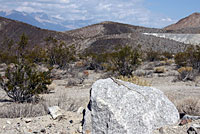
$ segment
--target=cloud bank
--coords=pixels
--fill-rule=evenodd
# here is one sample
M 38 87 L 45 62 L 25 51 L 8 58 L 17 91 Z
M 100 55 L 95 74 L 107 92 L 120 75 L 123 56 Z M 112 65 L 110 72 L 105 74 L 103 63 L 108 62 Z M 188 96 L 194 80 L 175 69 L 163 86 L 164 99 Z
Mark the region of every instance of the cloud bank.
M 55 0 L 25 0 L 0 0 L 1 8 L 4 10 L 13 10 L 22 11 L 30 13 L 43 12 L 47 14 L 52 18 L 59 20 L 57 21 L 74 20 L 91 20 L 95 23 L 105 21 L 113 21 L 137 25 L 153 27 L 162 27 L 174 22 L 175 21 L 166 16 L 161 15 L 154 13 L 153 13 L 144 6 L 145 4 L 145 0 Z

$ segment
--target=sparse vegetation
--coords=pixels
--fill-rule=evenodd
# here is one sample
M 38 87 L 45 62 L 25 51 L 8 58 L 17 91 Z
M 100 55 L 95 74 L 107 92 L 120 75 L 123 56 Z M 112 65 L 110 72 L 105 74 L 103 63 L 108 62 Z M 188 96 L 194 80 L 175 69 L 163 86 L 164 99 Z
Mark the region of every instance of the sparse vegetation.
M 72 62 L 76 61 L 76 53 L 75 46 L 73 45 L 69 46 L 65 46 L 67 45 L 63 42 L 60 42 L 53 38 L 49 37 L 47 40 L 47 45 L 48 43 L 49 47 L 47 47 L 46 55 L 48 64 L 52 65 L 51 66 L 55 65 L 59 65 L 60 68 L 64 68 L 67 67 L 68 64 Z
M 196 71 L 191 67 L 182 67 L 178 69 L 179 74 L 178 79 L 183 81 L 190 80 L 191 80 L 191 81 L 195 79 L 196 75 L 196 73 L 199 73 Z
M 184 98 L 180 100 L 178 100 L 174 102 L 179 112 L 180 113 L 184 113 L 190 115 L 194 115 L 199 116 L 200 114 L 200 103 L 199 98 L 195 97 L 187 97 L 185 98 Z
M 99 69 L 106 69 L 107 71 L 111 71 L 116 73 L 120 75 L 126 76 L 131 75 L 133 70 L 137 68 L 137 67 L 141 62 L 142 60 L 142 56 L 141 51 L 139 47 L 134 49 L 129 46 L 124 46 L 126 47 L 120 47 L 116 48 L 114 52 L 99 54 L 94 54 L 96 53 L 89 54 L 89 58 L 90 56 L 92 60 L 92 63 L 90 63 L 90 68 Z M 91 66 L 92 64 L 92 68 Z
M 188 47 L 186 51 L 178 53 L 175 56 L 175 63 L 180 67 L 190 66 L 194 68 L 192 69 L 196 69 L 200 71 L 200 47 L 198 46 L 192 46 Z
M 1 87 L 13 101 L 22 103 L 25 102 L 31 102 L 35 100 L 33 99 L 37 99 L 37 95 L 40 93 L 44 93 L 48 92 L 48 90 L 47 85 L 51 84 L 50 74 L 50 70 L 47 72 L 38 72 L 33 64 L 21 62 L 19 64 L 15 64 L 13 67 L 9 67 L 7 68 L 5 76 L 0 78 L 0 85 Z

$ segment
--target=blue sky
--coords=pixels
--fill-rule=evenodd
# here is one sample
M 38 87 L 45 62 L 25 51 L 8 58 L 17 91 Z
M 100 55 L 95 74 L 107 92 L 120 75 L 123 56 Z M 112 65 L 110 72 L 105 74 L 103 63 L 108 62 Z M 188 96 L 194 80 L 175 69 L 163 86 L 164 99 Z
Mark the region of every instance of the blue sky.
M 30 13 L 35 12 L 43 12 L 47 14 L 51 17 L 57 18 L 57 20 L 63 20 L 61 21 L 70 20 L 93 20 L 94 22 L 109 21 L 114 21 L 136 25 L 146 26 L 151 27 L 163 27 L 173 23 L 184 17 L 193 13 L 194 12 L 200 12 L 200 0 L 0 0 L 0 6 L 1 4 L 0 10 L 13 10 L 22 11 Z

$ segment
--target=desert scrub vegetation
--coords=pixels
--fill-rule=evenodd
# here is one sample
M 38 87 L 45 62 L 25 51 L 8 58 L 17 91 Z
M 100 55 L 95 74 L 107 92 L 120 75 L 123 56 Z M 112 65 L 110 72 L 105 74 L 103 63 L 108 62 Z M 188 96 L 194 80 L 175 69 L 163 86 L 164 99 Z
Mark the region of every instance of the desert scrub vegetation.
M 38 98 L 38 94 L 48 92 L 48 90 L 47 85 L 51 84 L 51 69 L 45 72 L 41 72 L 37 70 L 35 63 L 31 62 L 29 61 L 31 60 L 27 60 L 27 52 L 28 38 L 23 34 L 20 39 L 21 39 L 18 43 L 16 47 L 17 48 L 16 53 L 16 63 L 15 63 L 8 67 L 5 73 L 5 76 L 0 76 L 0 86 L 6 93 L 14 102 L 19 102 L 19 103 L 36 101 Z
M 34 45 L 36 46 L 31 46 L 28 41 L 29 41 L 28 37 L 24 34 L 22 34 L 20 38 L 20 41 L 15 43 L 13 41 L 6 38 L 3 44 L 0 45 L 0 63 L 4 63 L 8 64 L 13 63 L 17 63 L 17 58 L 18 60 L 21 56 L 22 57 L 27 61 L 31 63 L 42 64 L 46 64 L 44 65 L 49 66 L 58 65 L 61 69 L 68 67 L 68 63 L 69 64 L 77 60 L 78 55 L 76 53 L 75 47 L 74 45 L 68 46 L 63 42 L 57 40 L 52 37 L 47 37 L 49 38 L 45 39 L 46 43 L 44 46 Z
M 19 102 L 19 103 L 36 101 L 38 98 L 38 94 L 43 93 L 47 93 L 48 91 L 47 85 L 51 84 L 51 81 L 50 70 L 46 72 L 41 72 L 37 71 L 35 65 L 30 63 L 19 62 L 18 64 L 14 64 L 14 66 L 10 67 L 7 68 L 5 75 L 6 76 L 0 77 L 0 86 L 6 93 L 14 102 Z
M 189 80 L 193 81 L 195 78 L 198 72 L 191 67 L 182 67 L 178 69 L 179 74 L 178 79 L 184 81 Z
M 178 66 L 179 67 L 184 67 L 189 66 L 193 68 L 194 69 L 198 69 L 196 70 L 200 71 L 200 47 L 198 46 L 191 46 L 187 48 L 186 51 L 177 53 L 175 56 L 175 62 Z
M 126 76 L 119 76 L 118 79 L 132 83 L 133 83 L 140 86 L 151 86 L 151 84 L 147 81 L 140 77 L 136 76 L 128 76 L 130 77 Z
M 177 64 L 179 75 L 178 79 L 181 80 L 185 81 L 187 80 L 191 80 L 191 81 L 195 79 L 195 77 L 199 74 L 200 70 L 200 47 L 198 46 L 191 46 L 187 48 L 184 52 L 180 52 L 175 55 L 175 63 Z
M 62 41 L 60 44 L 56 44 L 53 46 L 47 49 L 47 60 L 49 64 L 49 65 L 54 66 L 52 65 L 57 65 L 61 68 L 66 68 L 69 63 L 77 61 L 76 60 L 76 54 L 75 47 L 74 45 L 70 46 L 66 46 Z
M 172 59 L 173 57 L 173 53 L 167 52 L 161 52 L 155 51 L 151 49 L 144 51 L 145 55 L 143 58 L 144 58 L 144 60 L 152 62 L 155 61 L 166 61 L 166 59 Z
M 92 68 L 97 69 L 102 68 L 100 69 L 104 69 L 107 71 L 112 71 L 113 73 L 117 73 L 118 75 L 129 76 L 127 75 L 132 75 L 132 72 L 139 66 L 142 61 L 142 53 L 139 47 L 133 49 L 133 48 L 129 46 L 126 46 L 122 47 L 116 47 L 114 51 L 109 53 L 100 53 L 102 54 L 90 53 L 86 55 L 89 56 L 90 62 L 91 60 L 90 66 L 92 63 Z

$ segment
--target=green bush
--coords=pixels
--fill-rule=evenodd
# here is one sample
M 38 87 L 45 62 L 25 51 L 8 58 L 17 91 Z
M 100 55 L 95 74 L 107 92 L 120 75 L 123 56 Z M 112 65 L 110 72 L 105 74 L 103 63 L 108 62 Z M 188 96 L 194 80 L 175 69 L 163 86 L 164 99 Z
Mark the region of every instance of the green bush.
M 47 50 L 41 47 L 37 46 L 36 45 L 33 49 L 27 50 L 26 49 L 26 54 L 24 56 L 25 59 L 32 63 L 42 63 L 47 64 L 48 60 L 47 54 Z
M 177 53 L 175 56 L 175 63 L 180 67 L 190 66 L 191 67 L 194 69 L 196 69 L 200 71 L 200 47 L 198 46 L 192 46 L 188 48 L 187 49 L 187 50 L 183 52 Z
M 109 60 L 111 64 L 110 63 L 111 67 L 111 70 L 118 73 L 118 74 L 123 76 L 132 75 L 133 69 L 134 71 L 141 62 L 141 57 L 142 59 L 141 52 L 139 49 L 139 48 L 132 49 L 130 46 L 124 46 L 126 47 L 122 47 L 118 49 L 114 52 L 109 54 Z
M 45 93 L 49 91 L 48 90 L 47 85 L 51 84 L 50 74 L 50 70 L 46 72 L 38 72 L 34 64 L 20 62 L 11 67 L 8 67 L 6 71 L 5 76 L 1 76 L 0 79 L 0 86 L 7 94 L 13 101 L 21 103 L 25 102 L 29 102 L 33 101 L 33 99 L 38 97 L 37 95 L 41 93 Z
M 61 42 L 60 44 L 54 44 L 52 47 L 48 48 L 47 53 L 48 62 L 51 66 L 55 65 L 59 65 L 60 68 L 64 68 L 68 66 L 67 65 L 71 62 L 76 61 L 76 54 L 75 47 L 74 45 L 70 46 L 66 46 L 65 44 Z
M 114 52 L 106 53 L 100 53 L 102 54 L 96 53 L 91 53 L 87 54 L 89 61 L 89 69 L 106 69 L 107 71 L 111 71 L 116 73 L 119 75 L 127 76 L 128 75 L 132 75 L 132 71 L 141 63 L 141 60 L 142 56 L 140 48 L 138 47 L 134 49 L 133 48 L 129 46 L 124 46 L 126 47 L 121 47 L 115 48 L 115 50 Z
M 154 51 L 151 49 L 145 52 L 146 56 L 145 60 L 150 61 L 157 61 L 161 60 L 161 53 Z

